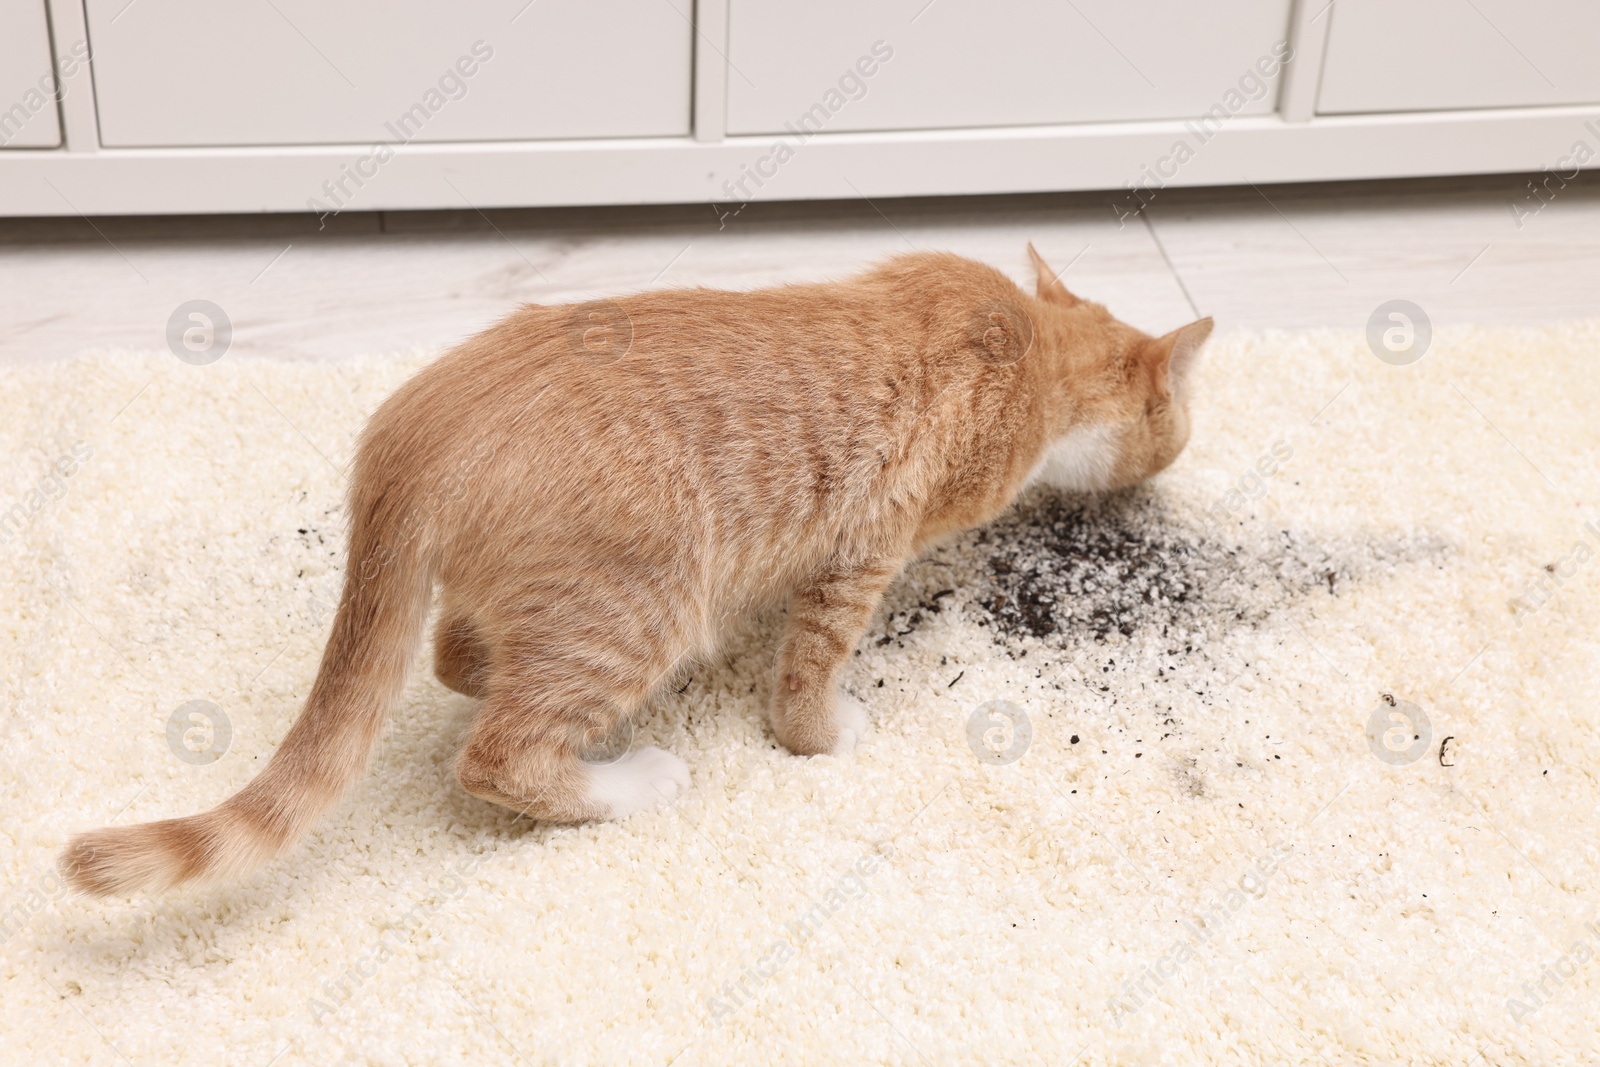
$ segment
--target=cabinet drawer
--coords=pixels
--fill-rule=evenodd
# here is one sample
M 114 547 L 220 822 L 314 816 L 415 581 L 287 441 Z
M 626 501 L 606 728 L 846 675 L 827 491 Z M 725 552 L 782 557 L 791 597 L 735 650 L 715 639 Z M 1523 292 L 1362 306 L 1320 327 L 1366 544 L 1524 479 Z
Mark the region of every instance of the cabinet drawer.
M 1600 4 L 1567 0 L 1340 0 L 1333 6 L 1317 111 L 1327 114 L 1600 103 Z
M 253 0 L 249 3 L 218 3 L 213 0 L 87 0 L 102 140 L 108 146 L 263 145 L 686 135 L 690 119 L 691 32 L 688 0 L 370 0 Z
M 773 0 L 731 0 L 728 73 L 729 132 L 780 133 L 809 113 L 827 132 L 1059 123 L 1193 117 L 1222 103 L 1230 114 L 1267 114 L 1275 108 L 1277 73 L 1290 13 L 1290 0 L 1233 0 L 1200 4 L 1190 0 L 983 0 L 894 0 L 867 5 L 844 0 L 815 0 L 802 4 Z
M 7 0 L 0 8 L 0 148 L 57 147 L 61 141 L 56 92 L 47 22 L 42 0 Z

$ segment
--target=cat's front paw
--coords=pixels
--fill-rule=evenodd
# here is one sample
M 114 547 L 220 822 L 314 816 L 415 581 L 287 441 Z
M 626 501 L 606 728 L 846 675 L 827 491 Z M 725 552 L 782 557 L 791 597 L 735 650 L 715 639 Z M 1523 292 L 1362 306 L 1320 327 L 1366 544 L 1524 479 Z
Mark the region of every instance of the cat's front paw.
M 834 746 L 830 751 L 833 756 L 844 756 L 853 751 L 867 727 L 868 717 L 865 707 L 854 697 L 840 688 L 836 693 L 835 721 L 838 732 Z
M 795 687 L 790 679 L 783 679 L 774 699 L 771 718 L 775 733 L 782 744 L 792 752 L 801 755 L 829 754 L 842 757 L 852 751 L 865 731 L 868 717 L 863 704 L 841 689 Z

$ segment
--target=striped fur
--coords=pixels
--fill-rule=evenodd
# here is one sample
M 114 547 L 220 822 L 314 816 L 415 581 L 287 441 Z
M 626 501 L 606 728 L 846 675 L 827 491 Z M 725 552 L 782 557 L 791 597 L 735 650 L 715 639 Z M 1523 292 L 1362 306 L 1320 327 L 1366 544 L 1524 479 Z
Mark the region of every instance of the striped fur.
M 712 651 L 725 621 L 757 603 L 786 598 L 790 615 L 772 682 L 771 719 L 776 738 L 797 754 L 841 751 L 861 728 L 859 711 L 839 702 L 835 678 L 903 565 L 935 541 L 999 515 L 1058 444 L 1056 463 L 1080 490 L 1131 485 L 1170 464 L 1188 438 L 1183 372 L 1211 328 L 1207 319 L 1155 340 L 1068 293 L 1030 246 L 1040 284 L 1029 296 L 992 268 L 947 254 L 906 255 L 847 282 L 736 293 L 702 290 L 653 292 L 595 305 L 524 308 L 427 367 L 383 404 L 363 434 L 352 479 L 350 553 L 342 599 L 308 704 L 265 769 L 239 793 L 204 815 L 80 834 L 62 854 L 62 870 L 75 888 L 100 895 L 242 876 L 309 829 L 362 770 L 417 648 L 434 587 L 443 595 L 434 662 L 441 681 L 484 702 L 456 769 L 469 793 L 542 819 L 568 822 L 615 817 L 688 787 L 687 769 L 668 753 L 644 750 L 603 768 L 582 758 L 686 661 Z

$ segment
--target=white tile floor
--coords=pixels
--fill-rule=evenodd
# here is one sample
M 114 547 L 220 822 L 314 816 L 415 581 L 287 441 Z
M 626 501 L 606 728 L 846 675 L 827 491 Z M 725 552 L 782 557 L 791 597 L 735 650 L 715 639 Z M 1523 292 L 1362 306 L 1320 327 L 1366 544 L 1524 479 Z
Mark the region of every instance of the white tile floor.
M 1420 304 L 1437 323 L 1527 321 L 1600 316 L 1600 184 L 1572 184 L 1519 226 L 1510 204 L 1526 192 L 1522 175 L 1483 178 L 1163 191 L 1140 218 L 1119 225 L 1109 193 L 753 206 L 722 224 L 708 205 L 613 209 L 355 214 L 338 217 L 320 232 L 313 216 L 0 220 L 0 361 L 64 357 L 95 347 L 163 348 L 167 318 L 178 304 L 200 296 L 222 305 L 234 324 L 234 352 L 318 358 L 446 344 L 487 325 L 519 302 L 551 302 L 670 285 L 748 286 L 846 275 L 883 256 L 913 247 L 950 249 L 985 260 L 1026 279 L 1025 241 L 1032 239 L 1074 288 L 1148 331 L 1163 332 L 1202 313 L 1215 315 L 1221 327 L 1362 327 L 1377 304 L 1400 296 Z

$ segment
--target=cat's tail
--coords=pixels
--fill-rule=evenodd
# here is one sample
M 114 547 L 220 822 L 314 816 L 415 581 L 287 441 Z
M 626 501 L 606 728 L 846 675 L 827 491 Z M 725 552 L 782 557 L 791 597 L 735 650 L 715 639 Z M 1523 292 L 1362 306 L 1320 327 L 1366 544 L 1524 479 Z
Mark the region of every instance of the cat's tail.
M 106 827 L 75 836 L 58 861 L 65 880 L 76 889 L 98 896 L 168 888 L 190 880 L 221 881 L 237 878 L 279 853 L 320 818 L 364 767 L 419 644 L 431 593 L 432 577 L 417 508 L 398 503 L 406 494 L 368 484 L 364 493 L 359 475 L 353 496 L 351 546 L 342 599 L 306 706 L 267 765 L 248 785 L 213 810 L 198 815 L 124 827 Z

